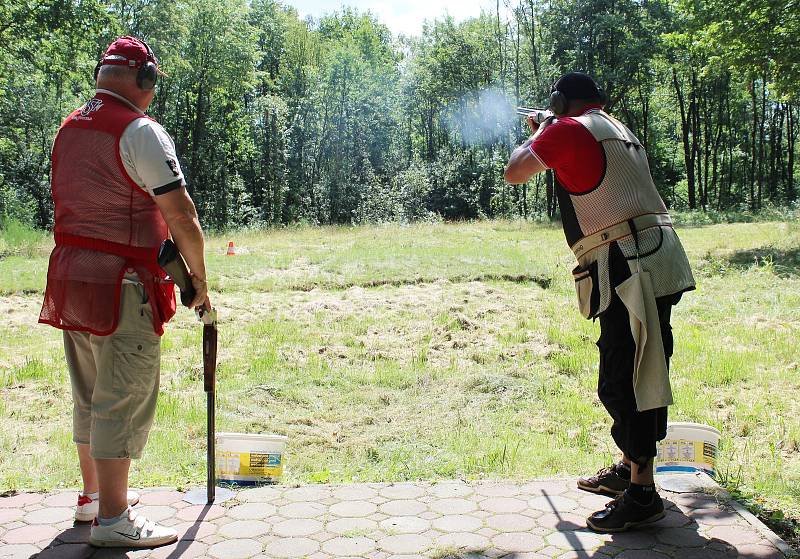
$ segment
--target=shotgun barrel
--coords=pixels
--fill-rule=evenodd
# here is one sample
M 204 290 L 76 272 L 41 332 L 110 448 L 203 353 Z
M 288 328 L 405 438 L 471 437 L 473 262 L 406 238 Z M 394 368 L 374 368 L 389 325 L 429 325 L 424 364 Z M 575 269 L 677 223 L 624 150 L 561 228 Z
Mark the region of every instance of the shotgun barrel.
M 534 122 L 540 124 L 547 119 L 555 115 L 551 111 L 547 109 L 524 107 L 517 107 L 517 114 L 526 118 L 533 117 Z

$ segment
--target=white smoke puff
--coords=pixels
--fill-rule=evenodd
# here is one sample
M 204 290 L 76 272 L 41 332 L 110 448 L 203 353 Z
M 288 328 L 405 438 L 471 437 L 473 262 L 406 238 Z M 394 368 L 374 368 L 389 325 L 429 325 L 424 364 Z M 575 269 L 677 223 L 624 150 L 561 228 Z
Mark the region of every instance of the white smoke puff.
M 466 145 L 484 145 L 507 139 L 517 118 L 515 109 L 504 92 L 495 88 L 482 90 L 469 92 L 462 96 L 459 100 L 445 108 L 444 120 L 447 127 L 451 132 L 457 134 Z

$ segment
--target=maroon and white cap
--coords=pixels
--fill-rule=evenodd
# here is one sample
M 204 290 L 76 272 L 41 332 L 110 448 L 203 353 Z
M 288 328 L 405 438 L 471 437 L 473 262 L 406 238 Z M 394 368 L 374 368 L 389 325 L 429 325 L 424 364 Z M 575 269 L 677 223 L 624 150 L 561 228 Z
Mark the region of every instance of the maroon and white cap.
M 107 49 L 101 60 L 101 65 L 124 65 L 134 68 L 140 68 L 145 62 L 149 61 L 158 66 L 158 60 L 147 44 L 139 39 L 131 36 L 123 36 L 111 43 Z

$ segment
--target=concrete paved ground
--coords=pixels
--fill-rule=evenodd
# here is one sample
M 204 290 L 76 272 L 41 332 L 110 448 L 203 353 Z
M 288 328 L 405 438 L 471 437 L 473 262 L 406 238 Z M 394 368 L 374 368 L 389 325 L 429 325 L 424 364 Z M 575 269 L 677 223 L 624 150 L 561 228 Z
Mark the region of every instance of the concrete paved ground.
M 785 543 L 723 495 L 662 493 L 668 507 L 667 517 L 650 529 L 616 535 L 598 535 L 585 528 L 584 517 L 601 508 L 609 499 L 578 491 L 573 480 L 553 479 L 526 483 L 464 482 L 373 484 L 334 486 L 270 486 L 239 491 L 235 499 L 212 507 L 190 505 L 182 501 L 182 494 L 171 490 L 144 490 L 138 509 L 149 518 L 177 528 L 181 536 L 179 543 L 153 550 L 96 549 L 87 545 L 89 525 L 72 523 L 76 492 L 41 494 L 24 493 L 0 499 L 0 558 L 78 559 L 89 558 L 227 559 L 308 557 L 314 559 L 357 557 L 376 559 L 393 558 L 525 558 L 662 559 L 783 558 L 790 555 Z

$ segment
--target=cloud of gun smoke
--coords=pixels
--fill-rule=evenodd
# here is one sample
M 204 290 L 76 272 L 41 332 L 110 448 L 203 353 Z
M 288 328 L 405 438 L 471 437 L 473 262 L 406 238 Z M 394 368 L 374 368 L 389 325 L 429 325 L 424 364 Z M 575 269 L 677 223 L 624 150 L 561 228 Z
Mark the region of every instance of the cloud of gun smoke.
M 460 137 L 465 144 L 472 145 L 485 145 L 495 143 L 501 140 L 509 140 L 517 117 L 515 108 L 511 103 L 508 97 L 499 89 L 488 89 L 466 93 L 456 102 L 446 108 L 444 114 L 444 122 L 450 131 Z

